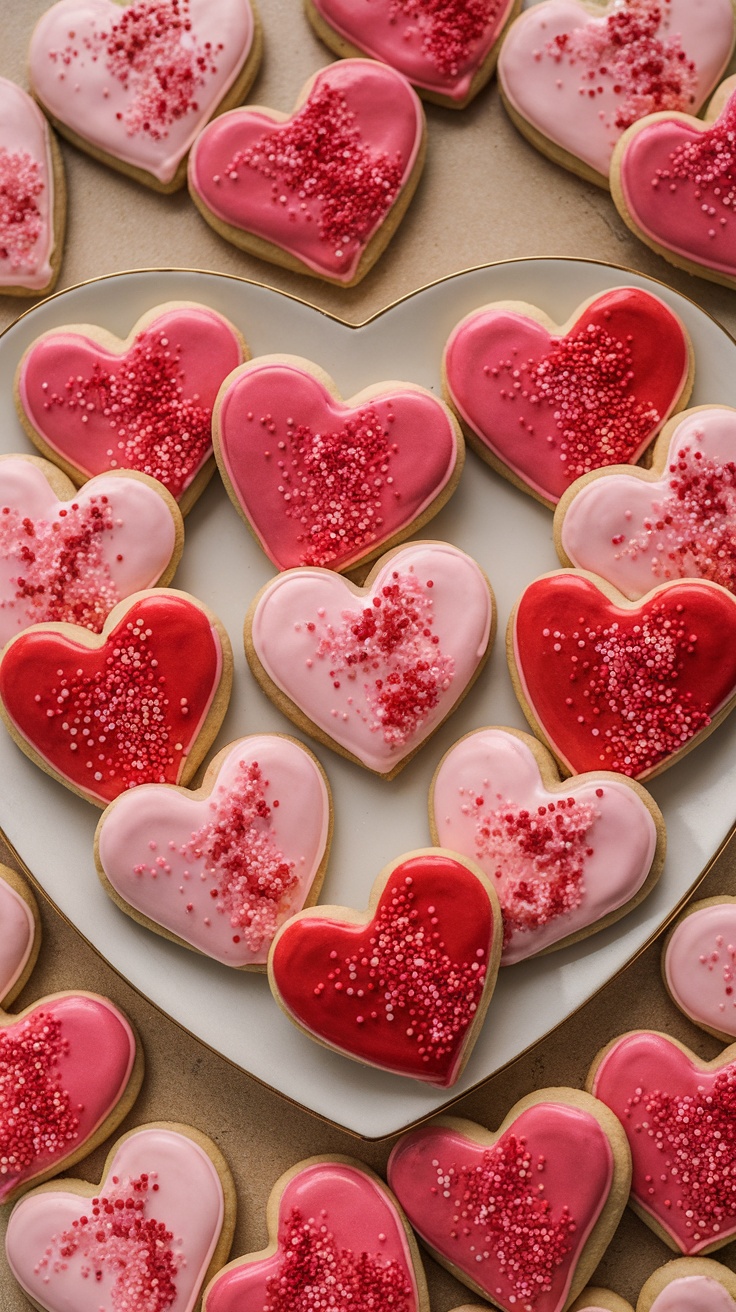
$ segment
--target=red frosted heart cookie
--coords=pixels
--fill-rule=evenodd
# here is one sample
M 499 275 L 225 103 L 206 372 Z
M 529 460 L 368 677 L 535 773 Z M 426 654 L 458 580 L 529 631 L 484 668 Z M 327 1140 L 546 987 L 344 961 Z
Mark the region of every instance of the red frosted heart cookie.
M 74 625 L 38 625 L 17 636 L 5 648 L 0 665 L 0 709 L 9 732 L 26 755 L 49 774 L 96 805 L 104 806 L 123 791 L 142 783 L 185 782 L 191 778 L 216 733 L 227 707 L 232 677 L 230 643 L 219 621 L 199 602 L 184 593 L 162 589 L 129 597 L 112 611 L 99 638 Z
M 524 713 L 538 736 L 547 742 L 567 773 L 606 768 L 641 780 L 666 769 L 710 733 L 731 710 L 736 696 L 736 599 L 717 584 L 704 581 L 666 583 L 633 604 L 595 576 L 573 571 L 561 571 L 536 579 L 521 595 L 510 620 L 507 645 L 512 677 Z
M 515 1104 L 495 1134 L 470 1121 L 444 1117 L 401 1138 L 389 1158 L 388 1179 L 415 1230 L 435 1258 L 465 1284 L 506 1312 L 562 1312 L 583 1288 L 614 1232 L 627 1198 L 631 1167 L 625 1137 L 614 1116 L 580 1090 L 555 1089 L 536 1091 Z
M 207 222 L 226 239 L 260 258 L 349 287 L 360 281 L 387 244 L 408 205 L 420 176 L 424 155 L 424 118 L 420 102 L 408 82 L 391 68 L 370 60 L 346 60 L 321 70 L 305 85 L 291 116 L 258 106 L 239 109 L 218 117 L 198 136 L 189 161 L 189 185 L 192 198 Z
M 20 992 L 29 978 L 39 952 L 41 939 L 41 924 L 35 899 L 24 879 L 10 868 L 0 863 L 0 1007 L 9 1005 Z
M 58 276 L 62 255 L 66 213 L 65 179 L 62 158 L 45 118 L 31 97 L 13 82 L 0 77 L 0 291 L 3 295 L 34 296 L 50 292 Z
M 317 366 L 299 357 L 265 356 L 239 368 L 223 383 L 213 417 L 215 453 L 228 493 L 270 559 L 281 569 L 302 565 L 323 566 L 342 571 L 368 560 L 420 529 L 443 506 L 458 484 L 465 452 L 459 428 L 448 410 L 432 393 L 413 384 L 380 383 L 343 402 L 331 379 Z
M 482 873 L 465 859 L 439 849 L 426 849 L 397 859 L 381 873 L 374 885 L 368 911 L 362 914 L 345 907 L 324 907 L 300 912 L 277 933 L 268 961 L 269 979 L 274 996 L 289 1018 L 311 1038 L 356 1060 L 447 1088 L 457 1081 L 476 1039 L 495 983 L 501 949 L 501 919 L 496 896 Z
M 559 328 L 543 311 L 524 303 L 503 302 L 480 308 L 463 319 L 452 332 L 444 352 L 445 391 L 476 454 L 518 486 L 552 507 L 575 479 L 601 466 L 637 462 L 670 413 L 685 406 L 692 386 L 692 353 L 685 327 L 675 313 L 658 298 L 640 289 L 624 287 L 601 293 L 579 307 L 565 325 Z

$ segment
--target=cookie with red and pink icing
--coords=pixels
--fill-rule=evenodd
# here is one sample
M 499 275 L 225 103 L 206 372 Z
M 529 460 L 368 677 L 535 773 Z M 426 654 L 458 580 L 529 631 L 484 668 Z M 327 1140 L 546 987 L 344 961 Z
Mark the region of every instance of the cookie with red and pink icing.
M 576 481 L 561 498 L 555 516 L 555 544 L 562 563 L 597 573 L 633 601 L 663 582 L 680 578 L 709 578 L 736 594 L 736 410 L 722 406 L 699 406 L 679 415 L 667 424 L 653 446 L 651 469 L 628 469 L 618 466 L 595 472 Z
M 58 277 L 62 257 L 66 217 L 65 175 L 61 154 L 46 120 L 35 102 L 21 87 L 5 78 L 0 78 L 0 294 L 25 297 L 44 295 L 52 290 Z
M 305 11 L 316 32 L 329 48 L 343 58 L 366 55 L 388 64 L 406 76 L 423 98 L 450 108 L 463 109 L 489 81 L 495 68 L 501 43 L 510 23 L 520 9 L 520 0 L 476 0 L 471 4 L 461 0 L 387 0 L 305 0 Z
M 251 0 L 107 0 L 59 0 L 44 13 L 33 31 L 28 55 L 32 92 L 58 131 L 82 151 L 159 192 L 170 193 L 185 185 L 188 152 L 197 134 L 212 117 L 240 103 L 251 86 L 260 63 L 262 44 L 260 24 Z
M 305 566 L 280 573 L 256 595 L 245 620 L 245 653 L 254 676 L 279 709 L 301 729 L 345 757 L 386 778 L 393 778 L 453 711 L 477 677 L 489 655 L 495 628 L 495 608 L 491 586 L 475 560 L 447 542 L 416 542 L 392 550 L 378 561 L 361 587 L 327 569 Z
M 275 1000 L 294 1024 L 310 1038 L 352 1060 L 449 1089 L 461 1075 L 479 1033 L 495 984 L 501 951 L 502 921 L 496 894 L 481 870 L 465 857 L 439 848 L 428 848 L 402 855 L 385 867 L 375 881 L 365 913 L 344 906 L 321 906 L 299 912 L 277 932 L 268 959 L 269 981 Z
M 269 1197 L 266 1214 L 269 1242 L 265 1249 L 235 1259 L 217 1273 L 204 1292 L 203 1312 L 258 1312 L 267 1307 L 270 1312 L 309 1312 L 313 1308 L 389 1309 L 395 1312 L 430 1312 L 426 1282 L 416 1242 L 398 1202 L 382 1180 L 365 1165 L 347 1156 L 312 1157 L 295 1165 L 278 1179 Z
M 635 1312 L 628 1302 L 619 1295 L 610 1290 L 594 1286 L 588 1286 L 571 1306 L 570 1312 Z
M 415 384 L 392 381 L 377 383 L 344 402 L 333 380 L 317 365 L 299 356 L 262 356 L 239 367 L 222 384 L 213 413 L 213 441 L 218 466 L 231 500 L 267 555 L 279 569 L 303 565 L 326 567 L 342 572 L 372 560 L 423 527 L 441 508 L 457 488 L 464 461 L 464 443 L 458 424 L 447 407 L 429 391 Z
M 0 647 L 31 624 L 61 621 L 79 625 L 99 634 L 110 611 L 124 597 L 159 584 L 164 586 L 172 579 L 183 549 L 183 520 L 177 504 L 163 486 L 146 475 L 131 471 L 115 471 L 94 477 L 79 490 L 56 466 L 36 456 L 12 455 L 0 457 Z
M 209 765 L 201 787 L 195 791 L 168 785 L 142 785 L 116 799 L 101 816 L 95 838 L 95 859 L 103 887 L 121 909 L 149 929 L 237 969 L 265 970 L 269 947 L 279 926 L 298 910 L 317 901 L 327 865 L 332 829 L 331 799 L 327 778 L 315 757 L 298 741 L 275 733 L 246 737 L 222 749 Z
M 232 681 L 232 657 L 229 639 L 220 621 L 205 605 L 186 593 L 170 588 L 140 592 L 120 602 L 108 615 L 100 636 L 67 622 L 36 625 L 12 638 L 0 656 L 0 714 L 17 746 L 46 773 L 95 805 L 104 807 L 121 793 L 142 783 L 185 783 L 190 780 L 214 738 L 227 709 Z
M 28 884 L 14 869 L 0 863 L 0 1007 L 9 1005 L 21 991 L 31 974 L 39 953 L 41 941 L 41 924 L 37 904 Z
M 703 579 L 666 582 L 634 603 L 595 575 L 579 570 L 561 570 L 535 579 L 522 593 L 511 614 L 507 634 L 507 654 L 515 692 L 534 734 L 551 749 L 565 775 L 605 769 L 644 781 L 668 768 L 712 733 L 736 704 L 736 597 L 718 584 Z
M 732 1270 L 720 1263 L 707 1258 L 680 1258 L 666 1264 L 655 1271 L 642 1288 L 637 1304 L 636 1312 L 736 1312 L 736 1276 Z
M 656 113 L 648 116 L 625 132 L 614 153 L 611 169 L 611 195 L 623 220 L 639 239 L 669 263 L 708 280 L 736 288 L 736 234 L 734 230 L 733 207 L 736 183 L 736 149 L 734 131 L 736 124 L 736 77 L 728 77 L 715 92 L 703 120 L 686 113 Z
M 7 1225 L 6 1250 L 11 1272 L 35 1308 L 43 1312 L 99 1312 L 100 1308 L 138 1308 L 153 1312 L 195 1312 L 202 1287 L 227 1256 L 234 1231 L 235 1191 L 228 1165 L 214 1142 L 197 1129 L 176 1123 L 154 1122 L 128 1131 L 111 1149 L 99 1184 L 69 1177 L 37 1188 L 15 1206 Z
M 452 746 L 440 761 L 430 786 L 429 811 L 431 841 L 467 856 L 479 865 L 498 895 L 504 922 L 502 965 L 509 965 L 533 955 L 564 947 L 608 926 L 634 908 L 650 893 L 661 873 L 666 844 L 664 820 L 652 796 L 625 776 L 598 771 L 561 781 L 552 755 L 533 737 L 512 729 L 489 727 L 469 733 Z
M 535 1091 L 516 1103 L 495 1132 L 473 1122 L 444 1116 L 400 1138 L 388 1162 L 388 1180 L 415 1231 L 432 1256 L 461 1282 L 505 1312 L 524 1307 L 529 1312 L 563 1312 L 581 1292 L 610 1241 L 626 1203 L 630 1178 L 630 1157 L 625 1136 L 615 1117 L 599 1102 L 577 1089 L 555 1088 Z
M 498 73 L 504 105 L 518 130 L 539 150 L 555 162 L 602 187 L 608 187 L 612 153 L 623 132 L 643 116 L 658 111 L 683 111 L 696 114 L 727 69 L 735 41 L 733 0 L 610 0 L 605 6 L 585 0 L 545 0 L 525 12 L 512 24 L 501 50 Z
M 575 479 L 602 466 L 639 461 L 669 415 L 685 406 L 693 385 L 693 351 L 683 322 L 661 299 L 638 287 L 618 287 L 597 294 L 579 306 L 563 326 L 556 324 L 541 308 L 522 302 L 498 302 L 475 309 L 455 326 L 446 344 L 443 361 L 443 386 L 446 398 L 460 420 L 466 438 L 478 456 L 515 485 L 552 508 Z
M 668 935 L 662 955 L 662 969 L 665 985 L 675 1005 L 697 1025 L 726 1043 L 736 1040 L 736 898 L 725 895 L 717 895 L 694 903 L 683 912 Z
M 301 91 L 291 115 L 261 106 L 249 106 L 220 116 L 200 132 L 189 159 L 189 193 L 203 217 L 222 237 L 257 257 L 340 286 L 353 286 L 363 278 L 394 234 L 418 183 L 425 155 L 425 122 L 420 100 L 406 79 L 387 65 L 372 60 L 352 59 L 334 63 L 314 74 Z
M 223 379 L 250 355 L 240 332 L 223 316 L 208 307 L 191 302 L 172 302 L 152 308 L 135 324 L 125 341 L 98 325 L 75 324 L 52 329 L 35 340 L 20 359 L 15 378 L 15 400 L 19 418 L 32 443 L 79 486 L 96 474 L 118 469 L 131 469 L 153 477 L 165 486 L 186 514 L 215 471 L 211 431 L 213 406 Z

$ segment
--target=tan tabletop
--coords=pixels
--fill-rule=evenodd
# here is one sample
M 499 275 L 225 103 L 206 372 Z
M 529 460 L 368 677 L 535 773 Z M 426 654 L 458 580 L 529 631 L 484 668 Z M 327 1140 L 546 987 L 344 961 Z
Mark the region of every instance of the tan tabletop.
M 429 149 L 426 169 L 406 218 L 379 263 L 360 286 L 346 292 L 251 259 L 225 244 L 204 224 L 185 193 L 161 198 L 62 144 L 69 191 L 68 236 L 58 289 L 110 272 L 143 267 L 184 267 L 239 274 L 292 293 L 351 322 L 360 322 L 407 293 L 442 276 L 485 262 L 532 256 L 593 258 L 650 274 L 689 295 L 733 333 L 736 329 L 736 300 L 732 292 L 676 272 L 632 238 L 606 193 L 571 176 L 537 154 L 510 126 L 492 84 L 470 109 L 458 114 L 428 105 Z M 42 899 L 45 940 L 38 965 L 14 1010 L 58 989 L 85 988 L 108 995 L 129 1014 L 143 1038 L 147 1070 L 142 1091 L 121 1132 L 148 1120 L 170 1119 L 198 1125 L 218 1143 L 232 1166 L 238 1192 L 238 1216 L 233 1255 L 260 1248 L 266 1240 L 264 1205 L 278 1174 L 302 1158 L 325 1153 L 352 1154 L 382 1172 L 392 1143 L 365 1144 L 289 1105 L 190 1038 L 122 981 Z M 494 1127 L 515 1100 L 537 1087 L 581 1084 L 597 1050 L 618 1033 L 633 1028 L 661 1028 L 710 1059 L 722 1046 L 687 1022 L 668 999 L 659 976 L 659 940 L 583 1009 L 527 1055 L 460 1102 L 453 1112 Z M 265 36 L 265 60 L 248 100 L 289 112 L 304 80 L 332 58 L 312 34 L 297 0 L 260 0 Z M 634 1301 L 646 1277 L 673 1254 L 628 1211 L 593 1280 Z M 48 7 L 44 0 L 0 0 L 0 73 L 26 86 L 25 52 L 35 18 Z M 476 1299 L 427 1257 L 432 1312 L 444 1312 Z M 702 896 L 736 891 L 736 853 L 725 850 L 702 885 Z M 8 1273 L 0 1250 L 0 1312 L 22 1312 L 29 1307 Z M 0 329 L 33 303 L 0 297 Z M 106 1154 L 101 1148 L 73 1173 L 97 1180 Z M 716 1255 L 729 1267 L 736 1268 L 736 1242 Z M 0 1208 L 0 1235 L 7 1220 Z

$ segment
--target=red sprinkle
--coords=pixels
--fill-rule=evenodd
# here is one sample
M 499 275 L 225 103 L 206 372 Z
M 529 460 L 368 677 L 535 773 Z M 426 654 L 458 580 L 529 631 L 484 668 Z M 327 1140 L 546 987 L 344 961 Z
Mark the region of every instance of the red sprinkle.
M 8 262 L 11 271 L 34 272 L 38 266 L 37 245 L 45 229 L 37 199 L 44 191 L 40 165 L 26 152 L 11 152 L 3 147 L 0 151 L 0 259 Z
M 422 52 L 444 75 L 456 77 L 460 67 L 467 60 L 490 26 L 496 22 L 503 0 L 392 0 L 389 9 L 389 22 L 395 23 L 400 15 L 411 21 L 420 36 Z
M 69 1049 L 60 1023 L 49 1011 L 34 1011 L 27 1019 L 0 1029 L 0 1178 L 17 1177 L 37 1164 L 69 1153 L 78 1136 L 79 1121 L 76 1108 L 72 1107 L 69 1094 L 62 1085 L 58 1065 Z

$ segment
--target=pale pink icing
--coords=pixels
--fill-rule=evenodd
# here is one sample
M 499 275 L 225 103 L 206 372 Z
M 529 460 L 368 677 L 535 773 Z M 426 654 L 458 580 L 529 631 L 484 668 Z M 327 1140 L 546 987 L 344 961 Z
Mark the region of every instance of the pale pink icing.
M 108 0 L 60 0 L 42 16 L 32 35 L 29 58 L 32 88 L 54 117 L 103 152 L 150 174 L 163 183 L 170 182 L 203 123 L 207 121 L 236 79 L 252 45 L 254 26 L 249 0 L 138 0 L 123 7 Z
M 209 956 L 233 967 L 265 962 L 272 937 L 281 923 L 302 907 L 324 854 L 329 824 L 329 800 L 323 778 L 310 755 L 294 742 L 272 734 L 246 738 L 233 745 L 222 763 L 209 798 L 196 800 L 185 790 L 155 785 L 133 789 L 101 818 L 99 834 L 99 855 L 103 870 L 117 892 L 136 909 Z
M 718 1280 L 702 1275 L 680 1276 L 670 1282 L 654 1300 L 648 1312 L 734 1312 L 736 1303 L 727 1290 Z
M 696 1023 L 736 1038 L 736 904 L 727 901 L 719 904 L 704 905 L 684 918 L 674 931 L 666 947 L 663 964 L 667 986 L 676 1004 Z
M 50 621 L 67 621 L 100 632 L 108 612 L 124 597 L 153 586 L 170 563 L 176 540 L 176 529 L 168 505 L 155 489 L 139 479 L 102 475 L 91 480 L 70 499 L 60 500 L 53 491 L 41 467 L 21 457 L 11 457 L 0 462 L 0 647 L 28 625 Z
M 392 69 L 375 61 L 353 59 L 331 64 L 313 78 L 305 101 L 289 116 L 261 108 L 233 110 L 216 118 L 199 136 L 190 154 L 189 186 L 215 218 L 262 239 L 294 255 L 311 270 L 342 282 L 351 281 L 365 250 L 411 176 L 423 138 L 423 115 L 420 101 L 407 81 Z
M 0 877 L 0 1003 L 9 993 L 23 972 L 32 950 L 35 934 L 34 918 L 30 907 L 14 888 Z
M 534 754 L 523 740 L 500 729 L 482 729 L 459 741 L 444 758 L 435 780 L 431 805 L 439 844 L 477 861 L 496 890 L 505 918 L 504 966 L 519 961 L 594 923 L 631 899 L 647 877 L 655 854 L 657 835 L 652 815 L 638 795 L 621 780 L 574 777 L 560 790 L 545 789 Z
M 533 128 L 607 178 L 612 151 L 623 130 L 646 114 L 665 109 L 697 112 L 729 62 L 734 34 L 734 18 L 731 0 L 617 0 L 599 17 L 577 0 L 544 0 L 517 19 L 502 46 L 498 69 L 503 90 L 511 105 Z
M 378 573 L 367 594 L 356 591 L 329 571 L 306 567 L 280 575 L 263 591 L 253 616 L 251 641 L 268 676 L 313 723 L 369 768 L 385 774 L 424 741 L 457 703 L 476 671 L 488 645 L 493 609 L 488 584 L 474 560 L 446 543 L 419 543 L 395 551 Z
M 198 1143 L 172 1129 L 153 1126 L 140 1129 L 120 1143 L 95 1196 L 102 1199 L 143 1202 L 143 1207 L 133 1214 L 141 1220 L 138 1227 L 129 1224 L 130 1210 L 112 1216 L 104 1210 L 97 1219 L 93 1199 L 59 1189 L 32 1195 L 18 1203 L 9 1220 L 6 1243 L 9 1266 L 24 1290 L 41 1308 L 54 1312 L 155 1312 L 192 1312 L 223 1223 L 224 1203 L 221 1180 L 209 1156 Z M 81 1216 L 87 1216 L 90 1224 L 79 1226 Z
M 0 78 L 0 287 L 22 287 L 34 292 L 45 289 L 53 277 L 51 258 L 55 246 L 54 225 L 54 177 L 48 125 L 37 105 L 21 88 L 5 78 Z

